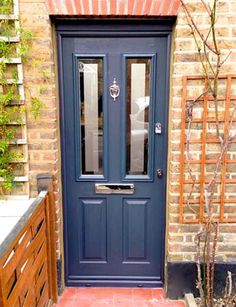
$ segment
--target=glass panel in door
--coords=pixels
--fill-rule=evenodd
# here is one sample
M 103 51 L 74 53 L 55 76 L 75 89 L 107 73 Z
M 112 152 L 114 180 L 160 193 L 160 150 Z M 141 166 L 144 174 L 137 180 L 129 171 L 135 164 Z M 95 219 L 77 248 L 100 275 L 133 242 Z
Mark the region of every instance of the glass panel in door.
M 126 110 L 126 175 L 147 175 L 149 171 L 149 132 L 150 110 L 149 112 L 150 104 L 151 88 L 150 84 L 151 74 L 151 58 L 126 58 L 126 82 L 127 86 L 126 101 L 127 105 Z
M 79 87 L 80 109 L 81 127 L 80 125 L 81 142 L 80 147 L 81 149 L 80 156 L 82 168 L 82 175 L 99 175 L 103 174 L 103 81 L 103 59 L 94 59 L 81 59 L 78 61 L 79 69 Z

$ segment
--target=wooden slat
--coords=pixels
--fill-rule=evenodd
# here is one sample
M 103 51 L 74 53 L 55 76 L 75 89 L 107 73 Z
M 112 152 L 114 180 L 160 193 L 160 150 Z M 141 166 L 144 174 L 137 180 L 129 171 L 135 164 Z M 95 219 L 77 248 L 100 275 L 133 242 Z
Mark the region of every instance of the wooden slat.
M 201 184 L 200 191 L 200 200 L 199 217 L 199 221 L 202 222 L 203 221 L 204 207 L 204 203 L 205 199 L 204 195 L 205 185 L 205 173 L 206 153 L 206 133 L 207 125 L 206 120 L 207 116 L 208 100 L 208 95 L 206 94 L 204 95 L 203 110 L 203 116 L 202 123 L 203 121 L 202 136 L 202 149 L 201 168 L 201 173 L 200 186 Z M 205 82 L 205 91 L 207 87 L 208 86 L 207 81 L 206 79 Z
M 11 294 L 7 300 L 7 306 L 14 306 L 20 295 L 25 283 L 28 281 L 26 280 L 30 280 L 32 279 L 33 269 L 32 271 L 33 261 L 33 257 L 30 258 L 28 262 L 24 271 L 24 274 L 21 275 L 17 281 L 11 293 Z
M 45 270 L 42 271 L 42 273 L 37 280 L 36 285 L 35 283 L 36 289 L 36 298 L 38 302 L 40 299 L 40 295 L 41 297 L 40 291 L 44 283 L 48 280 L 48 276 L 47 265 L 45 266 Z M 42 259 L 46 258 L 45 257 L 46 252 L 45 247 L 42 251 L 42 257 L 43 255 Z
M 229 164 L 234 164 L 236 163 L 236 159 L 226 159 L 223 161 Z M 206 160 L 205 163 L 208 164 L 214 164 L 218 161 L 215 159 L 208 159 L 210 160 Z M 200 164 L 201 162 L 201 160 L 192 160 L 188 162 L 191 164 Z
M 2 279 L 4 283 L 7 283 L 16 269 L 22 257 L 25 252 L 26 246 L 30 241 L 31 239 L 31 234 L 28 230 L 24 238 L 21 243 L 19 248 L 17 248 L 18 246 L 17 247 L 18 244 L 13 248 L 14 254 L 11 256 L 11 252 L 7 253 L 9 254 L 6 260 L 3 264 L 4 271 L 3 271 L 2 275 Z M 8 262 L 8 258 L 11 257 L 10 259 Z
M 195 97 L 188 97 L 188 93 L 192 93 L 187 88 L 193 86 L 195 80 L 205 82 L 205 89 L 207 82 L 204 76 L 200 75 L 183 77 L 182 109 L 181 126 L 181 137 L 180 172 L 180 190 L 179 213 L 179 221 L 185 223 L 193 223 L 204 222 L 204 206 L 205 202 L 204 197 L 204 186 L 210 182 L 209 176 L 212 171 L 210 170 L 206 172 L 205 167 L 216 163 L 218 159 L 208 159 L 211 157 L 206 155 L 211 153 L 207 148 L 207 144 L 217 144 L 221 145 L 220 139 L 212 137 L 212 132 L 209 130 L 208 123 L 216 123 L 216 118 L 208 116 L 208 103 L 215 100 L 211 95 L 204 95 L 199 101 L 200 105 L 197 108 L 202 108 L 203 114 L 201 118 L 197 117 L 192 118 L 191 123 L 201 123 L 201 138 L 191 138 L 189 144 L 199 144 L 201 147 L 201 159 L 194 158 L 188 162 L 186 156 L 186 145 L 187 141 L 185 136 L 188 123 L 188 120 L 186 114 L 186 104 L 194 101 Z M 223 157 L 222 164 L 222 171 L 220 177 L 217 178 L 216 182 L 220 187 L 220 196 L 213 200 L 213 203 L 219 204 L 219 216 L 217 217 L 218 221 L 226 223 L 235 222 L 236 217 L 225 214 L 225 204 L 236 204 L 236 194 L 234 198 L 227 198 L 226 189 L 226 185 L 232 184 L 236 184 L 236 178 L 227 178 L 226 170 L 228 166 L 235 166 L 236 170 L 236 159 L 230 159 L 228 153 Z M 224 101 L 224 109 L 218 121 L 225 126 L 223 128 L 224 133 L 224 137 L 226 137 L 229 126 L 230 119 L 231 102 L 236 100 L 236 96 L 231 95 L 231 87 L 232 79 L 236 80 L 236 75 L 220 75 L 218 79 L 225 80 L 226 90 L 225 96 L 219 96 L 218 101 Z M 194 165 L 199 166 L 199 171 L 196 172 L 197 180 L 193 182 L 191 178 L 186 179 L 186 167 L 188 163 Z M 187 189 L 185 189 L 185 185 L 192 185 L 193 183 L 197 184 L 199 189 L 200 184 L 200 192 L 196 190 L 193 191 L 192 198 L 187 201 Z M 186 211 L 188 202 L 198 208 L 199 212 L 199 216 L 193 212 L 191 216 Z M 236 123 L 236 117 L 231 121 Z M 236 140 L 229 142 L 235 144 Z M 236 185 L 235 187 L 235 195 L 236 193 Z
M 37 307 L 44 307 L 46 303 L 47 302 L 49 301 L 48 294 L 48 281 L 46 281 L 42 294 L 41 293 L 40 298 L 38 302 L 37 303 Z
M 22 62 L 21 58 L 17 57 L 15 58 L 11 58 L 7 59 L 3 58 L 0 58 L 0 63 L 2 63 L 2 62 L 6 64 L 21 64 Z M 1 21 L 1 17 L 0 19 Z
M 225 220 L 221 221 L 218 219 L 214 219 L 215 221 L 223 223 L 236 223 L 236 218 L 225 218 L 223 219 Z M 190 224 L 194 224 L 199 223 L 199 220 L 198 219 L 194 219 L 184 218 L 183 221 L 183 223 Z M 206 220 L 202 220 L 205 222 L 206 222 Z
M 44 241 L 45 239 L 45 224 L 44 224 L 41 230 L 28 246 L 28 247 L 23 246 L 23 249 L 19 248 L 13 256 L 9 263 L 6 266 L 2 276 L 2 280 L 7 283 L 8 280 L 19 265 L 21 267 L 32 253 L 34 252 L 35 248 L 39 246 L 40 242 Z
M 203 80 L 205 77 L 202 75 L 190 75 L 192 76 L 187 76 L 187 79 L 190 80 Z M 236 74 L 225 74 L 227 75 L 221 74 L 223 75 L 219 75 L 218 78 L 219 79 L 227 79 L 229 77 L 233 78 L 232 79 L 236 78 Z M 214 79 L 214 76 L 209 76 L 209 79 Z
M 220 221 L 223 222 L 224 220 L 224 198 L 225 192 L 226 168 L 228 160 L 227 158 L 226 160 L 226 154 L 224 154 L 222 161 L 221 181 L 221 192 L 220 199 L 221 197 L 220 208 Z M 231 96 L 231 77 L 228 76 L 227 81 L 226 98 L 225 109 L 224 128 L 224 139 L 226 139 L 229 127 L 229 123 L 230 117 L 229 119 L 230 113 L 229 115 Z
M 199 219 L 189 219 L 183 218 L 183 223 L 199 223 Z
M 25 283 L 19 296 L 20 298 L 20 306 L 26 305 L 27 301 L 32 300 L 35 295 L 35 287 L 32 287 L 33 283 L 34 285 L 34 280 L 32 280 L 28 278 L 25 282 Z M 29 304 L 28 306 L 30 306 Z
M 56 258 L 51 257 L 55 251 L 55 246 L 48 245 L 47 237 L 50 236 L 50 242 L 56 242 L 53 239 L 55 235 L 55 228 L 51 224 L 55 220 L 51 218 L 51 211 L 52 207 L 55 215 L 55 205 L 50 202 L 55 200 L 49 197 L 49 192 L 38 206 L 30 217 L 28 222 L 22 229 L 9 247 L 4 255 L 0 260 L 0 307 L 10 307 L 17 306 L 21 307 L 38 306 L 47 306 L 52 299 L 56 304 L 57 300 L 57 288 L 55 288 L 56 282 L 56 273 L 51 269 L 56 267 Z M 13 249 L 15 253 L 6 264 L 6 262 Z M 45 285 L 42 291 L 40 291 L 44 284 Z M 39 230 L 40 223 L 41 226 Z
M 215 123 L 216 121 L 216 119 L 211 117 L 210 118 L 206 118 L 206 122 L 209 123 Z M 202 123 L 202 119 L 200 118 L 196 118 L 192 120 L 192 123 Z M 226 120 L 223 118 L 219 118 L 218 120 L 219 122 L 223 122 Z M 235 119 L 231 122 L 236 122 L 236 119 Z
M 218 96 L 218 101 L 223 101 L 227 98 L 225 96 Z M 187 101 L 192 102 L 190 101 L 195 101 L 196 98 L 192 97 L 188 97 Z M 208 101 L 214 101 L 214 97 L 213 96 L 209 96 L 208 99 Z M 236 96 L 231 96 L 232 101 L 233 100 L 236 100 Z M 198 101 L 201 102 L 205 99 L 202 98 L 199 98 Z
M 225 183 L 227 183 L 236 184 L 236 179 L 225 179 Z M 190 180 L 184 180 L 184 184 L 191 184 L 193 183 L 192 179 L 188 179 Z M 195 182 L 196 184 L 200 184 L 200 180 L 196 180 Z M 221 180 L 217 179 L 219 180 L 216 180 L 216 183 L 219 183 L 217 184 L 221 183 Z M 211 180 L 206 180 L 205 178 L 205 183 L 209 183 L 210 181 Z M 235 187 L 236 189 L 236 186 Z
M 47 235 L 50 239 L 48 243 L 51 248 L 50 249 L 48 255 L 49 264 L 48 266 L 50 270 L 49 278 L 50 297 L 52 298 L 54 302 L 56 302 L 58 298 L 57 289 L 57 270 L 56 263 L 57 259 L 56 254 L 56 240 L 55 236 L 56 228 L 55 230 L 56 220 L 55 204 L 54 191 L 54 187 L 52 182 L 51 190 L 49 192 L 48 197 L 46 200 L 46 217 L 47 228 L 48 232 Z
M 18 36 L 10 37 L 4 36 L 0 36 L 0 42 L 10 42 L 15 43 L 16 42 L 20 42 L 20 37 Z
M 43 275 L 41 280 L 40 278 L 40 283 L 37 284 L 37 295 L 36 293 L 37 302 L 39 302 L 40 301 L 42 296 L 43 296 L 43 292 L 45 292 L 47 297 L 47 301 L 49 298 L 49 290 L 47 274 L 46 273 L 44 277 Z
M 2 285 L 1 277 L 0 278 L 0 306 L 3 307 L 6 305 L 5 294 L 3 291 L 4 287 L 3 283 Z M 0 276 L 1 276 L 2 270 L 1 266 L 0 269 Z
M 44 246 L 41 250 L 39 254 L 36 259 L 35 261 L 32 253 L 32 255 L 27 264 L 25 269 L 24 274 L 22 274 L 18 280 L 18 281 L 8 301 L 9 306 L 14 306 L 15 301 L 17 296 L 22 290 L 27 280 L 33 280 L 34 277 L 38 267 L 42 262 L 45 257 L 46 253 L 46 246 Z M 32 286 L 34 285 L 32 282 Z
M 34 287 L 31 287 L 23 303 L 23 307 L 34 306 L 36 305 L 35 292 L 35 291 Z
M 5 299 L 5 303 L 7 301 L 7 297 L 8 297 L 13 287 L 17 280 L 15 275 L 12 275 L 8 282 L 6 282 L 8 283 L 3 285 L 5 285 L 3 293 L 3 298 Z
M 224 217 L 223 222 L 228 223 L 236 223 L 236 218 L 225 218 Z
M 202 141 L 199 139 L 192 139 L 190 143 L 193 144 L 201 144 Z M 209 143 L 219 143 L 221 142 L 217 139 L 207 139 L 206 142 Z M 236 140 L 232 141 L 229 143 L 236 143 Z
M 38 228 L 41 223 L 41 225 L 47 222 L 45 220 L 44 206 L 43 205 L 40 211 L 39 211 L 32 222 L 32 224 L 31 224 L 33 236 L 35 236 L 39 230 Z
M 27 225 L 25 225 L 19 233 L 17 237 L 15 239 L 11 244 L 8 249 L 4 255 L 0 260 L 0 268 L 4 265 L 11 252 L 15 247 L 18 243 L 18 242 L 22 237 L 22 236 L 29 228 L 31 224 L 32 220 L 34 220 L 35 216 L 39 215 L 38 214 L 42 209 L 41 205 L 35 209 L 35 211 Z
M 1 14 L 0 16 L 0 20 L 15 20 L 19 19 L 19 16 L 17 15 L 11 14 L 7 15 Z
M 36 283 L 37 288 L 44 283 L 42 282 L 45 281 L 47 277 L 47 272 L 48 270 L 47 263 L 43 262 L 43 266 L 39 276 L 37 273 L 35 279 L 37 280 L 35 281 Z
M 50 217 L 48 207 L 49 209 L 49 199 L 47 199 L 47 203 L 45 207 L 46 209 L 45 213 L 47 217 L 47 222 L 49 222 L 47 226 L 47 242 L 48 246 L 51 246 L 52 242 L 51 243 L 50 228 Z M 47 258 L 48 262 L 47 264 L 49 269 L 48 273 L 48 277 L 49 281 L 50 281 L 53 279 L 52 274 L 51 265 L 52 261 L 52 257 L 51 253 L 49 253 Z M 49 288 L 50 296 L 52 296 L 53 290 L 53 286 L 51 282 L 50 282 L 49 283 Z
M 236 203 L 236 198 L 232 198 L 230 199 L 224 199 L 224 203 Z M 192 199 L 190 202 L 190 204 L 199 204 L 199 200 Z M 221 199 L 219 198 L 215 198 L 217 199 L 213 199 L 212 202 L 215 203 L 220 203 L 221 201 Z M 184 200 L 184 204 L 188 203 L 186 202 L 188 201 Z

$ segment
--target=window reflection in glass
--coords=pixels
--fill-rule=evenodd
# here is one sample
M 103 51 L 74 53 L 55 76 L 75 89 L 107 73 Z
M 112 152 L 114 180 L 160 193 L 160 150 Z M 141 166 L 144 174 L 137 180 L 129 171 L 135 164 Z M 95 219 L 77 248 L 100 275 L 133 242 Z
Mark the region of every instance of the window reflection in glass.
M 127 61 L 127 65 L 126 69 L 127 73 L 127 123 L 127 128 L 126 151 L 127 152 L 126 171 L 127 175 L 148 175 L 148 163 L 149 137 L 148 133 L 149 129 L 149 115 L 150 93 L 150 78 L 151 60 L 147 58 L 129 58 Z
M 81 150 L 82 174 L 91 175 L 99 175 L 103 174 L 103 63 L 102 59 L 80 59 L 78 63 L 79 75 L 79 88 L 81 124 L 80 130 L 81 136 Z

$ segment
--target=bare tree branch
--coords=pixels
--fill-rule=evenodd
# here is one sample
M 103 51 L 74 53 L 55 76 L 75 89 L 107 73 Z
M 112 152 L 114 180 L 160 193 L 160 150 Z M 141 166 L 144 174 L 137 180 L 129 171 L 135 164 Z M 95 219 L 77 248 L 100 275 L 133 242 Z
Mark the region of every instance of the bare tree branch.
M 193 117 L 193 110 L 197 102 L 208 101 L 208 96 L 213 97 L 215 113 L 216 136 L 220 143 L 220 150 L 209 181 L 204 187 L 204 223 L 200 232 L 198 232 L 195 238 L 196 248 L 197 282 L 197 286 L 201 299 L 201 306 L 208 307 L 213 307 L 214 303 L 213 299 L 214 291 L 214 275 L 217 246 L 219 234 L 219 226 L 215 219 L 213 210 L 214 198 L 217 185 L 219 182 L 217 178 L 222 171 L 223 160 L 229 148 L 230 144 L 236 137 L 236 133 L 232 133 L 232 129 L 236 108 L 234 108 L 229 121 L 227 119 L 227 132 L 224 128 L 224 135 L 220 130 L 219 107 L 218 108 L 219 98 L 219 79 L 222 67 L 229 58 L 231 51 L 222 59 L 221 51 L 217 34 L 216 26 L 217 4 L 218 0 L 213 0 L 212 7 L 204 0 L 200 0 L 209 19 L 209 27 L 204 36 L 200 29 L 184 0 L 181 0 L 186 16 L 187 22 L 191 30 L 191 34 L 195 43 L 199 56 L 199 60 L 201 64 L 206 83 L 206 87 L 204 92 L 186 106 L 187 121 L 186 142 L 186 155 L 187 171 L 192 182 L 190 190 L 187 196 L 187 205 L 197 216 L 197 212 L 191 206 L 191 200 L 195 189 L 196 181 L 196 177 L 191 166 L 192 157 L 190 143 L 191 145 L 191 136 Z M 203 259 L 203 266 L 200 265 Z
M 204 0 L 201 0 L 202 4 L 203 4 L 205 9 L 209 16 L 211 16 L 211 9 L 210 8 Z
M 189 11 L 189 10 L 185 4 L 183 0 L 180 0 L 188 16 L 191 21 L 191 23 L 201 39 L 207 46 L 209 50 L 210 50 L 214 53 L 216 54 L 216 52 L 205 40 L 204 36 L 200 31 L 192 17 Z

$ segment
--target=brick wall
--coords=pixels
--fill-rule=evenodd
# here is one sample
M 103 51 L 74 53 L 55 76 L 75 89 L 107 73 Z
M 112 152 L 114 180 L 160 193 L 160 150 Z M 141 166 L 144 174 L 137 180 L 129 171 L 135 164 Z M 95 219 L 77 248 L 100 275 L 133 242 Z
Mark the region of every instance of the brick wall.
M 20 0 L 20 13 L 22 26 L 33 32 L 34 37 L 30 56 L 24 68 L 25 87 L 30 89 L 32 95 L 38 96 L 45 103 L 40 118 L 36 121 L 29 116 L 27 120 L 28 124 L 29 159 L 29 171 L 32 197 L 36 194 L 36 174 L 50 172 L 55 176 L 55 192 L 57 208 L 57 229 L 58 237 L 61 238 L 61 189 L 59 127 L 58 118 L 59 109 L 57 96 L 58 90 L 56 86 L 54 46 L 53 45 L 53 31 L 48 14 L 48 10 L 44 0 Z M 167 255 L 169 261 L 187 261 L 194 260 L 194 235 L 199 229 L 199 225 L 178 224 L 179 192 L 179 170 L 180 146 L 181 100 L 183 75 L 196 74 L 201 72 L 201 67 L 197 61 L 196 50 L 184 18 L 184 12 L 180 10 L 174 35 L 174 45 L 171 78 L 172 83 L 171 88 L 169 165 L 167 216 Z M 224 66 L 224 73 L 235 73 L 236 61 L 236 1 L 225 0 L 220 2 L 220 10 L 218 22 L 219 32 L 224 36 L 225 40 L 232 49 L 232 53 L 228 61 Z M 236 224 L 221 224 L 220 229 L 220 239 L 218 259 L 224 261 L 236 258 Z M 207 18 L 203 11 L 199 1 L 191 0 L 191 7 L 194 15 L 197 19 L 198 24 L 204 28 Z M 46 71 L 47 78 L 42 80 L 42 71 Z M 59 257 L 61 247 L 59 239 L 57 247 Z M 26 99 L 29 103 L 29 94 L 26 90 Z
M 174 262 L 183 261 L 193 261 L 195 253 L 194 237 L 196 233 L 201 227 L 197 224 L 178 224 L 179 212 L 179 192 L 180 186 L 179 182 L 180 178 L 180 144 L 181 122 L 181 113 L 182 77 L 185 75 L 191 75 L 198 74 L 202 72 L 201 64 L 197 63 L 198 58 L 194 41 L 190 34 L 190 28 L 186 24 L 186 20 L 184 10 L 180 9 L 175 30 L 172 71 L 172 92 L 170 112 L 170 137 L 169 160 L 169 179 L 168 200 L 167 231 L 167 255 L 168 261 Z M 219 7 L 217 23 L 218 34 L 223 36 L 225 41 L 232 51 L 232 53 L 224 66 L 222 73 L 236 73 L 236 34 L 235 30 L 236 26 L 236 1 L 224 0 L 226 1 L 219 1 Z M 220 224 L 220 231 L 217 261 L 225 261 L 236 260 L 236 224 Z M 206 29 L 207 16 L 202 7 L 201 1 L 189 0 L 187 2 L 197 23 L 203 30 Z M 221 42 L 221 52 L 227 52 L 225 45 Z M 234 217 L 236 213 L 236 209 L 234 206 Z M 236 89 L 236 84 L 234 84 L 234 92 Z M 234 172 L 236 172 L 234 165 Z
M 44 173 L 49 173 L 54 175 L 55 193 L 56 202 L 57 224 L 56 229 L 58 236 L 57 244 L 58 258 L 61 247 L 60 243 L 61 233 L 61 214 L 60 163 L 59 158 L 60 154 L 59 143 L 59 134 L 58 107 L 55 71 L 55 65 L 52 29 L 45 0 L 20 0 L 19 3 L 21 26 L 25 29 L 31 31 L 33 35 L 30 52 L 24 67 L 24 81 L 26 97 L 26 102 L 29 106 L 31 96 L 37 96 L 44 104 L 41 114 L 36 121 L 29 113 L 27 120 L 28 132 L 29 164 L 29 170 L 30 190 L 31 196 L 37 195 L 36 180 L 37 174 Z

